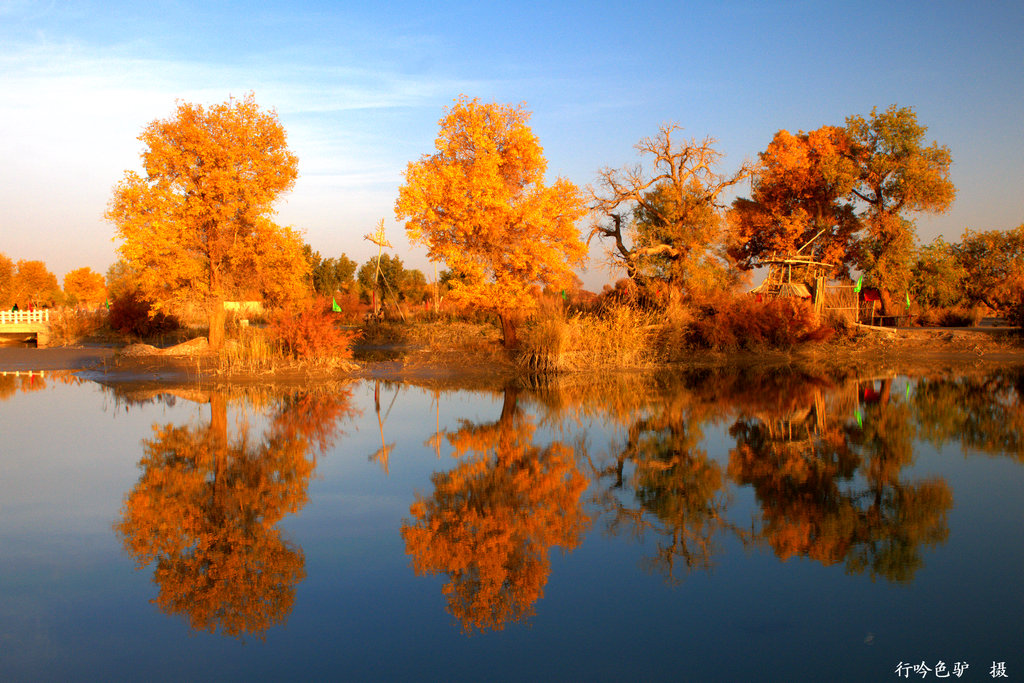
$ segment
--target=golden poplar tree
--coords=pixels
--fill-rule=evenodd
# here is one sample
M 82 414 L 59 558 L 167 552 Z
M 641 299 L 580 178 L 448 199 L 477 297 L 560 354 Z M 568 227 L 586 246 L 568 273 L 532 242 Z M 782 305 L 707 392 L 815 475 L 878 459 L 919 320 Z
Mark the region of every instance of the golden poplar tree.
M 116 225 L 120 256 L 138 273 L 140 289 L 160 310 L 182 304 L 198 304 L 209 317 L 211 347 L 218 348 L 223 340 L 225 315 L 223 301 L 258 293 L 272 302 L 304 290 L 309 265 L 302 255 L 302 242 L 292 229 L 276 225 L 271 219 L 275 200 L 292 187 L 297 176 L 297 158 L 289 151 L 284 130 L 274 112 L 261 111 L 251 95 L 208 107 L 180 102 L 175 118 L 150 122 L 139 138 L 147 147 L 142 155 L 144 176 L 129 170 L 115 189 L 105 217 Z
M 544 183 L 546 164 L 540 144 L 528 125 L 529 113 L 522 106 L 487 104 L 461 96 L 442 118 L 435 153 L 409 163 L 395 208 L 397 219 L 404 220 L 409 239 L 427 246 L 430 260 L 443 261 L 457 276 L 451 280 L 451 298 L 496 312 L 501 319 L 506 347 L 515 346 L 515 318 L 536 304 L 534 284 L 561 289 L 572 283 L 572 266 L 582 266 L 587 252 L 575 224 L 587 212 L 582 194 L 574 184 L 560 177 L 550 187 Z
M 95 306 L 103 303 L 107 296 L 107 291 L 103 275 L 94 271 L 88 267 L 82 267 L 68 272 L 64 278 L 64 291 L 67 296 L 71 297 L 79 303 L 88 306 Z

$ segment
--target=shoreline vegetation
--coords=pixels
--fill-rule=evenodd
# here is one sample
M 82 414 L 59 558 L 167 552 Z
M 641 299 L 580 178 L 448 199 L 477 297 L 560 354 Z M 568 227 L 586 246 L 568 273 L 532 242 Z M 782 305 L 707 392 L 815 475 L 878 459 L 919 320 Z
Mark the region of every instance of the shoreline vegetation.
M 408 164 L 394 209 L 410 243 L 427 248 L 427 261 L 445 268 L 428 283 L 422 271 L 406 269 L 387 236 L 383 217 L 365 238 L 378 252 L 360 268 L 349 257 L 325 258 L 302 240 L 301 231 L 274 223 L 274 205 L 296 183 L 298 163 L 275 111 L 260 108 L 250 93 L 213 106 L 179 102 L 175 117 L 151 121 L 140 136 L 144 174 L 128 170 L 114 189 L 105 217 L 114 225 L 119 257 L 105 278 L 85 268 L 67 276 L 63 293 L 42 262 L 0 258 L 0 306 L 53 309 L 48 334 L 53 344 L 105 343 L 119 350 L 102 353 L 90 372 L 146 378 L 225 382 L 315 382 L 344 378 L 470 377 L 480 381 L 542 382 L 623 372 L 666 372 L 693 367 L 812 366 L 843 372 L 867 363 L 1024 358 L 1016 329 L 980 326 L 984 315 L 1024 325 L 1024 225 L 1007 231 L 966 232 L 960 243 L 919 245 L 912 215 L 947 211 L 954 197 L 948 148 L 929 141 L 912 108 L 893 106 L 795 135 L 781 129 L 757 159 L 727 173 L 713 137 L 681 139 L 682 127 L 670 122 L 636 144 L 639 162 L 598 171 L 596 185 L 583 189 L 564 178 L 547 179 L 544 153 L 524 105 L 504 105 L 462 95 L 444 112 L 432 152 Z M 626 276 L 596 293 L 584 290 L 580 276 L 595 237 L 606 246 L 610 266 Z M 751 194 L 726 205 L 722 196 L 748 182 Z M 767 268 L 763 283 L 749 290 L 754 271 Z M 859 325 L 860 321 L 889 323 L 893 329 Z
M 864 325 L 842 325 L 791 343 L 723 343 L 709 347 L 698 326 L 675 327 L 642 311 L 621 308 L 608 315 L 547 316 L 523 323 L 520 347 L 510 351 L 503 346 L 499 324 L 460 320 L 374 323 L 359 329 L 343 328 L 339 354 L 302 356 L 271 340 L 270 327 L 231 327 L 223 349 L 212 352 L 201 330 L 182 331 L 177 335 L 127 342 L 99 329 L 66 346 L 43 349 L 0 345 L 0 372 L 71 370 L 97 380 L 176 384 L 231 385 L 261 384 L 310 385 L 368 379 L 463 387 L 529 386 L 600 383 L 610 375 L 668 375 L 699 370 L 746 372 L 771 372 L 784 369 L 839 375 L 885 372 L 911 374 L 987 365 L 1024 363 L 1024 348 L 1017 328 L 988 325 L 965 328 L 881 328 Z M 718 339 L 728 342 L 729 332 L 717 331 Z

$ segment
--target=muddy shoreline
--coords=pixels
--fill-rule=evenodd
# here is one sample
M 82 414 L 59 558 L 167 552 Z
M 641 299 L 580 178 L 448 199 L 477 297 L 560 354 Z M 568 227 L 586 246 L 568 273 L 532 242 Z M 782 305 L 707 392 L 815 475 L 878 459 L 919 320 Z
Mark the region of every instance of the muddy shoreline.
M 404 346 L 390 356 L 373 353 L 347 370 L 313 371 L 284 370 L 270 374 L 228 376 L 217 372 L 215 356 L 205 352 L 186 355 L 140 355 L 127 352 L 123 344 L 84 344 L 79 346 L 40 348 L 21 346 L 0 346 L 0 372 L 35 372 L 70 371 L 84 378 L 105 382 L 139 382 L 163 384 L 303 384 L 362 379 L 376 379 L 396 382 L 499 385 L 522 377 L 511 362 L 495 362 L 495 355 L 475 358 L 453 349 L 425 354 Z M 717 353 L 697 352 L 686 362 L 645 369 L 644 373 L 663 374 L 705 368 L 769 369 L 801 368 L 839 374 L 881 372 L 915 374 L 1002 365 L 1024 365 L 1024 344 L 1019 333 L 981 328 L 919 329 L 866 333 L 850 339 L 786 351 Z M 583 381 L 588 373 L 576 373 L 575 377 Z

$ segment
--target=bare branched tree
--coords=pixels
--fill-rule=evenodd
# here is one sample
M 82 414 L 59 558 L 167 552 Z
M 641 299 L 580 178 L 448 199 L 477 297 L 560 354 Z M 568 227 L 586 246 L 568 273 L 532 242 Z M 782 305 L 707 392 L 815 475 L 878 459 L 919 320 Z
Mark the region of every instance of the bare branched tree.
M 681 127 L 675 124 L 664 124 L 656 137 L 642 139 L 636 146 L 642 158 L 653 157 L 652 172 L 649 176 L 640 163 L 621 169 L 606 168 L 599 171 L 597 187 L 590 190 L 591 223 L 588 241 L 595 236 L 613 241 L 612 258 L 625 268 L 630 278 L 640 282 L 653 274 L 679 285 L 691 269 L 678 267 L 684 263 L 699 263 L 721 239 L 721 212 L 725 206 L 718 199 L 725 190 L 749 177 L 753 170 L 752 164 L 744 162 L 734 174 L 723 174 L 715 170 L 723 155 L 713 147 L 717 141 L 709 136 L 698 142 L 694 137 L 678 145 L 671 138 Z

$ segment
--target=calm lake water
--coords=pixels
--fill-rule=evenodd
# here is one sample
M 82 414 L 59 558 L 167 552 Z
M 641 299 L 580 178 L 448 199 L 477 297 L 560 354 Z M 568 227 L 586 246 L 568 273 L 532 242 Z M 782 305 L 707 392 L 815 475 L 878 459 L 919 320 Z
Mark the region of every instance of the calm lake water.
M 0 680 L 183 680 L 278 679 L 872 681 L 929 678 L 991 681 L 994 664 L 1013 678 L 1024 677 L 1024 405 L 1024 369 L 926 377 L 837 378 L 796 373 L 701 373 L 669 379 L 607 378 L 600 384 L 476 391 L 369 382 L 301 390 L 110 387 L 68 375 L 0 377 Z

